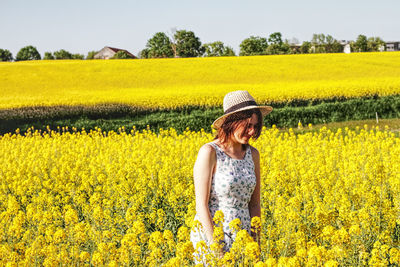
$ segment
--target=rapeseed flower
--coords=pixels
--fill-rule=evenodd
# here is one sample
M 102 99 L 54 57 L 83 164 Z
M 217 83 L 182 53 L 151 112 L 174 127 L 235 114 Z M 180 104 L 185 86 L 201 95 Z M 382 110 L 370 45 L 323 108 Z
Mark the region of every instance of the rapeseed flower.
M 194 249 L 190 239 L 190 229 L 201 224 L 194 221 L 195 203 L 192 169 L 198 149 L 214 137 L 208 133 L 187 131 L 180 135 L 174 129 L 164 130 L 157 134 L 148 130 L 139 132 L 133 129 L 118 133 L 100 130 L 66 132 L 60 131 L 40 132 L 32 129 L 25 134 L 7 134 L 0 137 L 0 156 L 2 163 L 0 170 L 0 265 L 51 265 L 64 263 L 70 265 L 162 265 L 175 262 L 185 266 L 192 266 Z M 217 256 L 210 250 L 222 248 L 218 242 L 211 248 L 201 241 L 195 251 L 203 250 L 202 254 L 211 265 L 250 264 L 263 266 L 318 265 L 378 265 L 399 264 L 398 231 L 400 208 L 400 138 L 388 129 L 361 127 L 355 130 L 343 129 L 334 132 L 326 128 L 296 136 L 293 131 L 281 132 L 275 127 L 264 129 L 260 138 L 252 143 L 260 152 L 261 178 L 261 217 L 252 217 L 251 230 L 259 229 L 260 236 L 259 255 L 255 249 L 257 243 L 236 219 L 229 224 L 237 234 L 230 252 Z M 223 212 L 218 212 L 215 217 L 215 239 L 222 240 Z

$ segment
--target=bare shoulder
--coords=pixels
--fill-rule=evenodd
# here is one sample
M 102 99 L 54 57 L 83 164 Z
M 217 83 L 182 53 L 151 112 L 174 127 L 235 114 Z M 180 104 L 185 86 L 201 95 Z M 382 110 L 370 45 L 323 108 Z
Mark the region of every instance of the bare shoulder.
M 251 152 L 253 156 L 254 158 L 254 156 L 259 157 L 260 155 L 258 150 L 254 147 L 250 145 L 249 144 L 251 151 Z
M 196 177 L 202 174 L 206 173 L 207 177 L 211 177 L 211 175 L 213 171 L 217 161 L 216 152 L 214 148 L 209 144 L 204 144 L 199 150 L 197 158 L 193 168 L 194 168 L 194 173 L 195 177 Z
M 254 147 L 250 145 L 251 153 L 252 157 L 254 162 L 257 163 L 260 161 L 260 154 L 258 150 Z
M 201 157 L 203 159 L 207 159 L 214 160 L 216 159 L 216 155 L 215 148 L 211 145 L 209 143 L 205 143 L 199 150 L 198 157 Z

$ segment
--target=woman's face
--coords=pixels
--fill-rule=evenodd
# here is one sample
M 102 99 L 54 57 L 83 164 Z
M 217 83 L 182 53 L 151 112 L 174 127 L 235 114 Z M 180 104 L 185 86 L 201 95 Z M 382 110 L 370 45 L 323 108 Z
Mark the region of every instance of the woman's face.
M 242 144 L 248 144 L 248 143 L 251 138 L 255 133 L 256 132 L 255 127 L 258 123 L 258 119 L 256 114 L 252 114 L 252 116 L 251 117 L 247 119 L 248 123 L 248 127 L 247 128 L 245 123 L 239 125 L 233 132 L 232 141 Z

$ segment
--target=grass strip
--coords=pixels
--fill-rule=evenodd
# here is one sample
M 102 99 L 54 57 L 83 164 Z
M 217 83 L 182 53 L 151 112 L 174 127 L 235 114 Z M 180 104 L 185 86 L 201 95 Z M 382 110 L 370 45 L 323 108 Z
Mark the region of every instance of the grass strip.
M 116 131 L 121 127 L 128 129 L 134 127 L 139 130 L 149 128 L 156 132 L 161 128 L 175 128 L 179 133 L 186 129 L 211 131 L 211 125 L 214 120 L 223 113 L 222 108 L 189 107 L 173 110 L 148 110 L 128 105 L 114 104 L 103 104 L 94 106 L 66 106 L 44 107 L 29 107 L 16 109 L 0 110 L 0 134 L 12 132 L 19 128 L 22 133 L 32 126 L 37 129 L 45 129 L 47 125 L 52 129 L 64 126 L 74 127 L 78 129 L 84 128 L 88 130 L 99 127 L 105 131 Z M 310 123 L 314 125 L 340 121 L 375 119 L 377 114 L 379 119 L 400 118 L 400 95 L 379 97 L 350 99 L 343 101 L 313 103 L 309 105 L 276 107 L 272 113 L 265 117 L 264 123 L 268 126 L 275 125 L 280 128 L 296 127 L 300 121 L 304 126 Z

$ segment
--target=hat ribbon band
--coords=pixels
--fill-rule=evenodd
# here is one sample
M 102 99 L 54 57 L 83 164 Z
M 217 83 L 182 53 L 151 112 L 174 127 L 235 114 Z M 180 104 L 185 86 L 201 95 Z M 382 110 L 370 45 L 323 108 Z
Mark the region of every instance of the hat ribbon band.
M 232 112 L 233 112 L 238 109 L 249 106 L 257 106 L 257 103 L 254 101 L 245 101 L 243 102 L 242 102 L 231 107 L 227 109 L 224 113 L 225 114 Z

